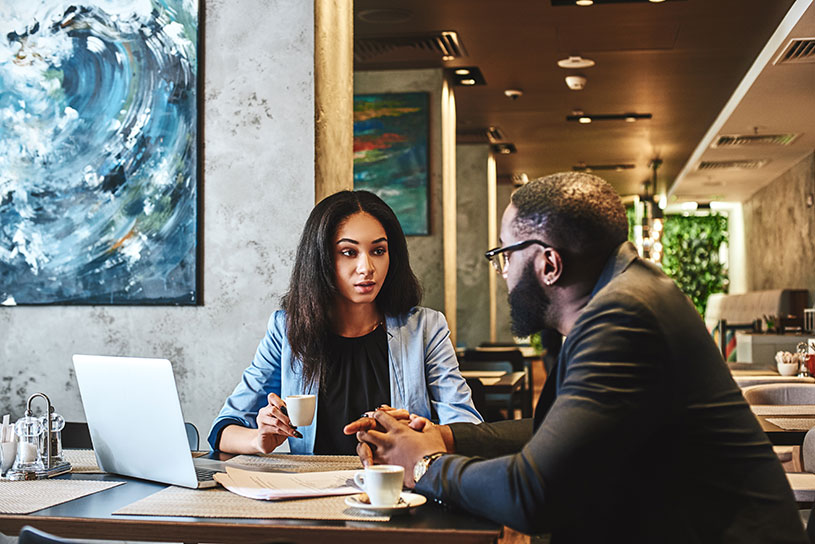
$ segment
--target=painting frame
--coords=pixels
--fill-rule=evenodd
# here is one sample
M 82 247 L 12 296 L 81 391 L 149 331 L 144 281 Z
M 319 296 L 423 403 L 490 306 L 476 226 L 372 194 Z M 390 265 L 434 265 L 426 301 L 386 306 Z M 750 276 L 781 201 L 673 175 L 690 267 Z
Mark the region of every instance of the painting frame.
M 380 196 L 395 212 L 406 236 L 431 236 L 431 221 L 430 92 L 390 92 L 386 93 L 354 93 L 354 188 L 368 190 Z
M 10 30 L 9 46 L 39 50 L 40 57 L 51 63 L 46 73 L 62 85 L 53 96 L 57 112 L 70 112 L 69 119 L 60 119 L 64 127 L 77 120 L 74 130 L 55 131 L 53 139 L 62 145 L 52 156 L 72 161 L 65 149 L 74 149 L 94 166 L 82 171 L 82 179 L 51 186 L 47 168 L 29 176 L 25 169 L 10 170 L 21 174 L 11 181 L 0 176 L 0 219 L 8 220 L 17 211 L 6 205 L 23 195 L 30 200 L 33 194 L 44 214 L 28 222 L 18 217 L 16 232 L 0 224 L 0 306 L 75 305 L 152 306 L 196 306 L 203 302 L 203 213 L 203 57 L 204 15 L 200 0 L 142 0 L 138 2 L 89 0 L 79 6 L 49 13 L 49 7 L 64 4 L 55 0 L 40 0 L 31 5 L 52 18 L 27 17 L 28 24 Z M 123 68 L 132 72 L 121 109 L 106 117 L 81 109 L 99 93 L 118 105 L 104 83 L 126 77 L 103 63 L 113 57 L 121 64 L 127 53 Z M 31 242 L 19 233 L 29 231 L 40 238 L 65 232 L 65 247 L 31 256 Z M 97 87 L 83 86 L 82 74 L 96 67 Z M 41 54 L 56 43 L 66 55 L 61 60 Z M 49 192 L 62 192 L 60 199 L 70 201 L 62 207 L 49 198 Z M 42 226 L 38 235 L 36 221 L 56 223 L 53 228 Z M 103 123 L 124 128 L 111 135 Z M 99 140 L 83 139 L 83 134 L 92 134 L 103 133 Z M 48 269 L 49 264 L 56 261 L 63 265 L 59 270 Z M 120 143 L 117 154 L 105 155 L 106 151 Z M 19 266 L 25 251 L 29 269 Z M 134 96 L 150 106 L 140 110 Z M 71 223 L 58 224 L 58 218 L 71 217 Z M 149 58 L 146 49 L 154 50 L 159 58 Z M 116 34 L 107 25 L 117 21 Z M 127 149 L 136 149 L 133 155 L 125 156 Z M 0 115 L 8 104 L 0 102 Z M 70 94 L 79 87 L 84 93 Z M 0 64 L 0 85 L 4 75 Z M 93 33 L 96 24 L 101 34 Z

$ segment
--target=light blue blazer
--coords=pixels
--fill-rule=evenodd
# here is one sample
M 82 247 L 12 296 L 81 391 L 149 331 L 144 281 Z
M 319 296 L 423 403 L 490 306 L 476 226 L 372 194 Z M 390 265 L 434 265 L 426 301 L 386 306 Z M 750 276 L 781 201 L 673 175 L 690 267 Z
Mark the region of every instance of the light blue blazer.
M 471 392 L 460 372 L 446 319 L 441 312 L 421 307 L 416 307 L 404 315 L 386 318 L 391 399 L 390 405 L 442 423 L 463 422 L 479 423 L 483 420 L 472 403 Z M 268 394 L 273 392 L 282 397 L 298 394 L 319 394 L 319 384 L 307 388 L 301 375 L 301 364 L 293 364 L 293 358 L 286 334 L 284 311 L 276 311 L 270 318 L 266 334 L 258 348 L 252 364 L 244 371 L 241 381 L 227 400 L 213 424 L 207 440 L 214 451 L 222 429 L 230 423 L 257 429 L 256 416 L 260 408 L 266 405 Z M 311 425 L 298 428 L 304 438 L 288 440 L 292 453 L 305 454 L 313 453 L 317 417 Z

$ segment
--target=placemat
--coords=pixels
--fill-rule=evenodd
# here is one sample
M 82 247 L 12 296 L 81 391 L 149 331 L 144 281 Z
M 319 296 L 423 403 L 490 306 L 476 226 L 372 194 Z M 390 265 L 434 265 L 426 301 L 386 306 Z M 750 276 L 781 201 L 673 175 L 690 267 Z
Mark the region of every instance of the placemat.
M 347 520 L 386 521 L 390 519 L 388 515 L 370 514 L 362 510 L 349 507 L 344 503 L 346 496 L 277 501 L 266 501 L 249 499 L 222 489 L 196 490 L 171 486 L 115 511 L 115 515 L 178 516 L 213 518 L 307 519 L 314 520 Z
M 787 431 L 807 431 L 814 427 L 815 427 L 815 418 L 811 417 L 805 418 L 776 417 L 778 418 L 766 418 L 767 421 Z
M 71 473 L 98 474 L 104 473 L 97 464 L 96 458 L 93 450 L 87 449 L 63 449 L 63 456 L 67 461 L 71 463 Z
M 339 455 L 318 455 L 265 454 L 261 455 L 239 455 L 226 462 L 230 464 L 237 464 L 259 470 L 276 470 L 290 472 L 313 472 L 362 469 L 361 462 L 357 456 Z
M 120 485 L 126 482 L 106 481 L 74 480 L 34 480 L 30 481 L 0 481 L 0 514 L 27 514 Z
M 756 415 L 771 416 L 811 416 L 815 417 L 815 405 L 751 405 L 751 409 Z

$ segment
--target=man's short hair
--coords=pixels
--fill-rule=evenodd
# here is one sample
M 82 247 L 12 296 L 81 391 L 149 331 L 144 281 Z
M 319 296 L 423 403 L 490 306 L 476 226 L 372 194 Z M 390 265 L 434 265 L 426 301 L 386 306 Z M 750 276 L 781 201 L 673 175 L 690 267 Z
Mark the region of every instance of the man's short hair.
M 550 175 L 531 181 L 512 194 L 511 200 L 518 212 L 513 225 L 523 235 L 538 234 L 544 241 L 561 250 L 582 257 L 604 259 L 620 244 L 628 239 L 628 222 L 624 206 L 615 190 L 603 179 L 593 175 L 580 172 L 564 172 Z

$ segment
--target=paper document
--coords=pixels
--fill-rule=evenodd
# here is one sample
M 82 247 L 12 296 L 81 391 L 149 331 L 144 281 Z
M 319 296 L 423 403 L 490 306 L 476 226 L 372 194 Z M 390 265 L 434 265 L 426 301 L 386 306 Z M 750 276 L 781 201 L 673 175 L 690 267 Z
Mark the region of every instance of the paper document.
M 214 479 L 228 490 L 242 496 L 255 499 L 270 500 L 355 494 L 361 491 L 353 485 L 353 477 L 357 470 L 350 470 L 302 473 L 277 473 L 250 471 L 228 466 L 225 473 L 218 473 L 214 475 Z

